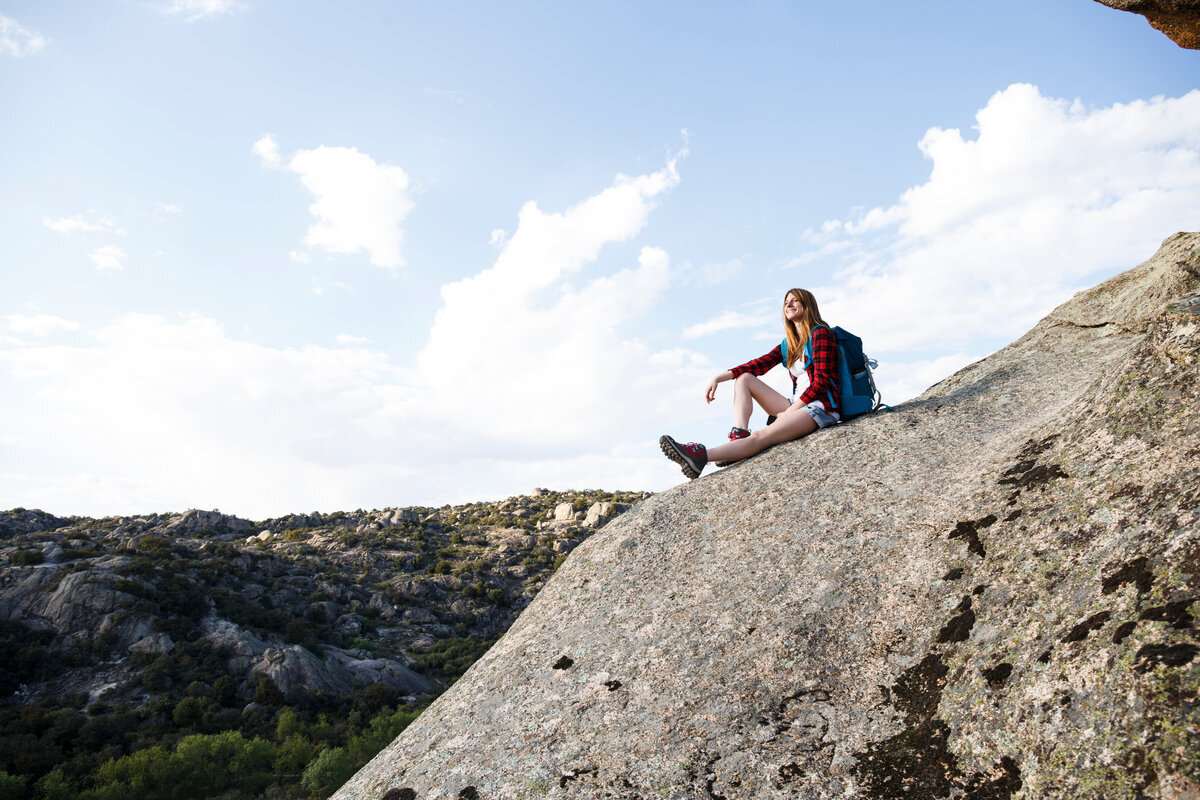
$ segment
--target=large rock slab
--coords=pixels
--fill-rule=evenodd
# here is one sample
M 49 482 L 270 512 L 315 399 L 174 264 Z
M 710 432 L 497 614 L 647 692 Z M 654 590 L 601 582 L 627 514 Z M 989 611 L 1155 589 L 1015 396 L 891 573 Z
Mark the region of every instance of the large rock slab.
M 1177 234 L 1149 262 L 1069 301 L 1015 343 L 952 376 L 898 409 L 830 429 L 653 496 L 580 545 L 503 638 L 407 730 L 335 794 L 336 798 L 688 798 L 992 798 L 1182 798 L 1200 787 L 1200 640 L 1194 603 L 1200 594 L 1200 319 L 1171 297 L 1200 294 L 1200 234 Z
M 1117 9 L 1142 14 L 1153 27 L 1166 35 L 1182 47 L 1190 49 L 1200 49 L 1200 0 L 1096 0 L 1104 5 Z

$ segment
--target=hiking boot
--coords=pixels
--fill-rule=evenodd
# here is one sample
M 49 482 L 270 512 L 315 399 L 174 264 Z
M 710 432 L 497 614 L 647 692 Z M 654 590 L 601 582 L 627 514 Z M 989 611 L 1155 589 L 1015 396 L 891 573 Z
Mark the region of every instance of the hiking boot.
M 707 452 L 704 445 L 697 443 L 689 443 L 681 444 L 668 435 L 662 435 L 659 441 L 662 452 L 670 459 L 680 465 L 684 474 L 690 479 L 697 479 L 707 462 Z
M 737 440 L 746 438 L 750 436 L 750 430 L 736 426 L 730 429 L 728 436 L 728 440 L 732 442 Z M 714 466 L 719 467 L 724 467 L 736 463 L 739 460 L 726 460 L 713 462 Z

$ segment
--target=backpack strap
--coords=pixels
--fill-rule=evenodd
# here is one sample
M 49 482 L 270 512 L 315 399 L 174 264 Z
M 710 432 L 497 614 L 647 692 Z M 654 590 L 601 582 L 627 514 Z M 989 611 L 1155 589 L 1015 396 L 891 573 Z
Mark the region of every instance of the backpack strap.
M 835 358 L 841 357 L 837 344 L 836 333 L 826 325 L 818 324 L 811 329 L 809 341 L 805 345 L 805 366 L 813 360 L 813 345 L 815 338 L 815 333 L 818 328 L 823 328 L 830 332 L 835 338 Z M 831 391 L 827 391 L 828 409 L 833 409 L 836 405 Z M 835 369 L 834 382 L 838 384 L 838 376 Z

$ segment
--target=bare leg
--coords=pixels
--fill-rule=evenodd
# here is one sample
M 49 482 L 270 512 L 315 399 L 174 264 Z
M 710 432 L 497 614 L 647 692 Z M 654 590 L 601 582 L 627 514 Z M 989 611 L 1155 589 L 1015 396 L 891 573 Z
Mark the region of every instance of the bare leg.
M 750 457 L 775 444 L 800 438 L 815 431 L 819 427 L 802 405 L 794 404 L 777 414 L 777 420 L 770 426 L 754 431 L 749 437 L 708 448 L 707 453 L 710 461 L 736 461 Z
M 734 418 L 736 427 L 748 428 L 751 414 L 753 410 L 753 401 L 757 401 L 767 414 L 778 416 L 790 407 L 787 399 L 756 376 L 744 372 L 734 382 Z

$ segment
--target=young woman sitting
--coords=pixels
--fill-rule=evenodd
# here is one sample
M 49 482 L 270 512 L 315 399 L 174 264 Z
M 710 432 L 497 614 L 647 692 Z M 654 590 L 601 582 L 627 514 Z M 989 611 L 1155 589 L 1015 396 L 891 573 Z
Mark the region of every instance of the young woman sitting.
M 787 346 L 787 368 L 793 383 L 793 399 L 786 398 L 758 378 L 784 361 L 782 344 L 760 357 L 724 372 L 713 379 L 706 391 L 706 401 L 711 403 L 721 382 L 734 380 L 734 426 L 728 436 L 729 442 L 710 449 L 699 443 L 680 443 L 665 434 L 660 439 L 660 447 L 667 457 L 679 464 L 689 479 L 696 479 L 710 460 L 720 467 L 747 458 L 775 444 L 793 440 L 834 424 L 840 419 L 840 396 L 837 381 L 837 346 L 833 332 L 821 317 L 816 300 L 810 291 L 791 288 L 784 297 L 783 320 Z M 748 429 L 754 401 L 776 421 L 754 432 Z M 801 368 L 807 375 L 809 385 L 796 400 L 795 393 Z M 812 358 L 805 363 L 804 353 L 811 336 Z

